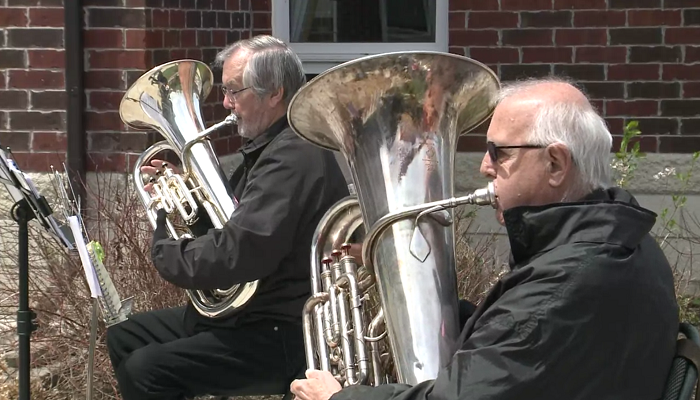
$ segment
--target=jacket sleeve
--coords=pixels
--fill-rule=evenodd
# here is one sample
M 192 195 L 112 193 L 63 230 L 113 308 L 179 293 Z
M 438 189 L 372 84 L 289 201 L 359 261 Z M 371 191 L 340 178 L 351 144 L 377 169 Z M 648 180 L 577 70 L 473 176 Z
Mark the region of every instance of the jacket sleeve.
M 450 364 L 441 370 L 435 380 L 426 381 L 414 386 L 399 384 L 391 384 L 374 387 L 352 387 L 346 388 L 332 396 L 330 400 L 424 400 L 447 400 L 451 399 L 470 400 L 483 400 L 490 399 L 509 400 L 539 398 L 535 388 L 544 361 L 553 355 L 543 348 L 543 343 L 553 341 L 544 341 L 547 329 L 541 332 L 539 324 L 544 313 L 542 306 L 552 301 L 552 294 L 546 290 L 526 296 L 520 289 L 516 288 L 503 296 L 483 313 L 475 323 L 474 329 L 455 354 Z
M 191 239 L 174 240 L 169 238 L 156 241 L 153 246 L 152 257 L 156 268 L 164 279 L 182 288 L 204 290 L 230 287 L 234 284 L 263 278 L 271 274 L 290 251 L 304 204 L 322 182 L 322 174 L 312 165 L 316 160 L 303 156 L 303 152 L 293 140 L 271 143 L 252 170 L 238 206 L 229 221 L 220 229 L 210 229 L 206 235 Z

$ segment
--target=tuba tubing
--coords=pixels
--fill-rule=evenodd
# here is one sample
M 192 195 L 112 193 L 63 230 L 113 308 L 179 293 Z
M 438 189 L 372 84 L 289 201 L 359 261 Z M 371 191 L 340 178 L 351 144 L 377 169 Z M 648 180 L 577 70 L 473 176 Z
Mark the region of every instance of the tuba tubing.
M 157 225 L 157 211 L 164 208 L 168 215 L 166 225 L 169 236 L 175 239 L 193 236 L 187 228 L 180 235 L 170 218 L 171 214 L 179 215 L 187 227 L 195 224 L 204 210 L 214 228 L 222 228 L 237 208 L 236 200 L 232 196 L 209 138 L 212 133 L 224 127 L 236 124 L 238 119 L 232 114 L 205 130 L 201 116 L 200 103 L 206 99 L 213 85 L 213 75 L 211 69 L 201 61 L 185 59 L 168 62 L 155 67 L 138 78 L 125 93 L 119 108 L 121 120 L 133 129 L 152 129 L 161 134 L 165 140 L 153 144 L 139 156 L 132 172 L 132 179 L 138 196 L 146 210 L 147 217 L 154 229 Z M 211 318 L 221 318 L 229 315 L 247 304 L 256 292 L 259 281 L 239 283 L 225 289 L 191 290 L 186 291 L 194 307 L 201 315 Z M 167 150 L 174 152 L 180 159 L 183 171 L 177 175 L 165 162 L 163 170 L 157 172 L 157 178 L 152 178 L 154 196 L 147 192 L 140 171 L 141 167 L 149 164 L 154 155 Z

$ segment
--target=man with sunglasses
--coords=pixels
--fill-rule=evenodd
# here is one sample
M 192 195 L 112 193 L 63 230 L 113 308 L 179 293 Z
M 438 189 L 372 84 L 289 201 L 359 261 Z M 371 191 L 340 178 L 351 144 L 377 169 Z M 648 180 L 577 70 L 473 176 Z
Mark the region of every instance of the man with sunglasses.
M 481 399 L 515 400 L 526 399 L 548 400 L 661 399 L 675 350 L 679 319 L 671 267 L 651 233 L 657 215 L 639 205 L 633 195 L 611 184 L 609 163 L 612 138 L 603 119 L 596 112 L 584 94 L 569 83 L 555 78 L 504 84 L 487 133 L 487 150 L 479 170 L 494 182 L 497 197 L 496 218 L 506 229 L 511 247 L 510 272 L 497 282 L 465 323 L 456 353 L 435 379 L 414 385 L 389 384 L 376 387 L 358 386 L 342 388 L 329 373 L 307 370 L 307 378 L 292 382 L 292 391 L 300 400 Z
M 169 239 L 165 226 L 166 216 L 161 210 L 153 237 L 152 258 L 154 266 L 165 280 L 183 289 L 198 290 L 226 289 L 240 283 L 259 280 L 258 289 L 250 301 L 230 316 L 215 318 L 203 317 L 189 302 L 186 306 L 135 314 L 126 321 L 110 328 L 107 333 L 107 345 L 123 400 L 180 399 L 206 395 L 248 395 L 285 393 L 289 388 L 289 383 L 305 366 L 301 319 L 303 306 L 310 293 L 310 252 L 313 233 L 322 216 L 337 201 L 348 195 L 348 186 L 333 154 L 298 137 L 288 125 L 286 113 L 290 100 L 306 80 L 301 61 L 287 45 L 272 36 L 258 36 L 231 44 L 218 54 L 216 60 L 222 70 L 223 106 L 238 117 L 237 133 L 245 139 L 240 151 L 244 160 L 230 178 L 230 186 L 238 204 L 228 222 L 219 230 L 206 225 L 192 227 L 197 239 Z M 143 173 L 154 174 L 162 162 L 156 161 L 153 166 L 142 167 Z

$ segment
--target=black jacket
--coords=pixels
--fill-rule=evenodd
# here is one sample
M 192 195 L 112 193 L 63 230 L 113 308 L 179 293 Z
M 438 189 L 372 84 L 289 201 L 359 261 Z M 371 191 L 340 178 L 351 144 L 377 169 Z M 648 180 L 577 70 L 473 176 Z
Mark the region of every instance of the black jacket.
M 205 235 L 192 239 L 175 240 L 168 238 L 155 241 L 152 251 L 153 262 L 162 277 L 177 286 L 186 289 L 205 289 L 228 288 L 237 283 L 261 280 L 255 297 L 232 318 L 213 320 L 199 316 L 190 303 L 187 317 L 199 325 L 226 326 L 262 318 L 268 318 L 301 323 L 302 308 L 310 293 L 310 265 L 311 239 L 318 222 L 331 205 L 349 194 L 346 182 L 333 154 L 300 138 L 288 127 L 286 115 L 270 127 L 267 132 L 249 142 L 240 149 L 244 160 L 232 177 L 231 187 L 239 202 L 232 216 L 222 229 L 212 229 Z
M 655 221 L 655 214 L 640 207 L 632 196 L 620 189 L 599 190 L 581 202 L 537 207 L 521 207 L 507 210 L 504 215 L 511 248 L 511 271 L 495 285 L 462 329 L 462 344 L 449 365 L 441 370 L 436 380 L 424 382 L 412 387 L 400 384 L 347 388 L 333 396 L 332 400 L 420 399 L 567 400 L 642 400 L 660 399 L 674 353 L 679 320 L 671 269 L 664 255 L 649 232 Z

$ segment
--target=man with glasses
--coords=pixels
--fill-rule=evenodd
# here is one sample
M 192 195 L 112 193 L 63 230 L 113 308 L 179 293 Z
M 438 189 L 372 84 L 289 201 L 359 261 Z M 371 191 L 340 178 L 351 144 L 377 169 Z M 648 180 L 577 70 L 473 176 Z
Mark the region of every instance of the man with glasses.
M 462 340 L 450 363 L 439 372 L 437 378 L 414 385 L 389 384 L 376 387 L 358 386 L 342 388 L 328 372 L 306 371 L 307 378 L 292 382 L 292 391 L 300 400 L 479 399 L 515 400 L 652 399 L 661 398 L 674 354 L 679 321 L 671 267 L 651 233 L 657 215 L 639 205 L 633 195 L 611 184 L 609 163 L 612 139 L 604 121 L 595 111 L 584 94 L 565 81 L 552 78 L 519 82 L 503 86 L 487 134 L 487 150 L 479 170 L 494 182 L 497 197 L 496 218 L 506 229 L 511 247 L 510 272 L 498 281 L 463 326 Z
M 233 195 L 239 201 L 236 210 L 222 229 L 193 226 L 199 233 L 196 239 L 170 240 L 165 227 L 166 215 L 161 210 L 153 239 L 152 260 L 160 275 L 174 285 L 186 289 L 229 288 L 238 283 L 260 280 L 257 292 L 249 302 L 229 317 L 213 319 L 200 315 L 192 305 L 137 314 L 108 330 L 107 345 L 123 399 L 179 399 L 205 395 L 246 395 L 283 393 L 289 389 L 289 383 L 305 366 L 301 319 L 304 302 L 310 295 L 310 264 L 311 238 L 320 219 L 335 202 L 348 195 L 347 184 L 333 154 L 301 139 L 288 126 L 286 111 L 291 98 L 306 80 L 300 59 L 282 42 L 270 36 L 259 36 L 232 44 L 217 54 L 216 62 L 222 69 L 223 105 L 238 117 L 238 134 L 247 140 L 241 149 L 243 161 L 230 180 Z M 163 161 L 153 161 L 153 166 L 142 167 L 143 173 L 154 174 Z

